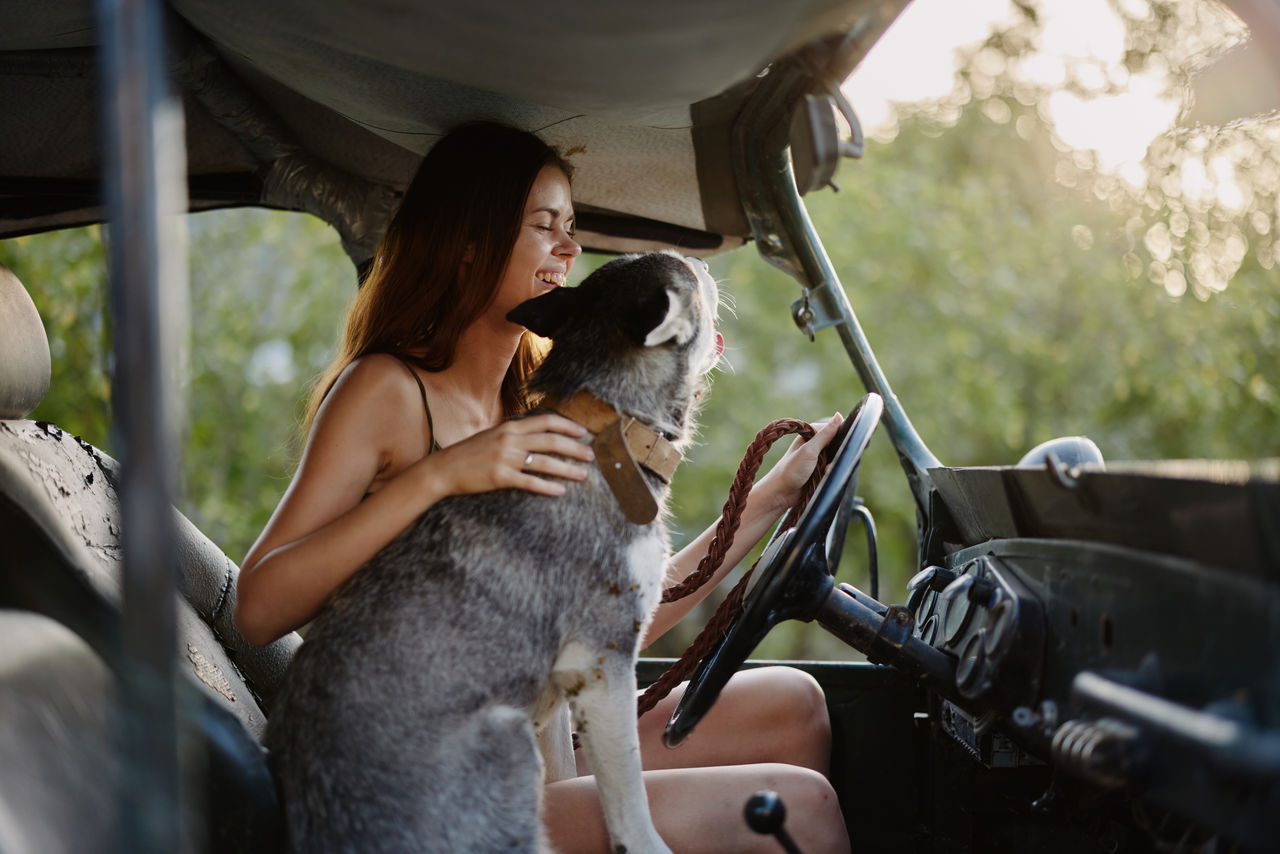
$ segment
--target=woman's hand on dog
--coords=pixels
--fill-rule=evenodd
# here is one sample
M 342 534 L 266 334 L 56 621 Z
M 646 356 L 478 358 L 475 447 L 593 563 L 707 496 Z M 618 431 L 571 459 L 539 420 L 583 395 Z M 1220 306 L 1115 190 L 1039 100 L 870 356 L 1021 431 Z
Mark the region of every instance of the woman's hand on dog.
M 564 480 L 582 481 L 587 476 L 594 454 L 590 446 L 579 441 L 587 432 L 582 426 L 560 415 L 542 414 L 502 423 L 443 449 L 430 456 L 435 475 L 445 479 L 446 494 L 471 494 L 505 488 L 516 488 L 548 496 L 558 496 L 565 492 Z
M 755 492 L 762 492 L 772 500 L 772 506 L 778 515 L 793 506 L 798 499 L 802 489 L 812 475 L 820 453 L 832 439 L 843 422 L 843 417 L 837 412 L 829 419 L 811 424 L 816 433 L 808 440 L 798 437 L 794 440 L 782 458 L 755 487 Z

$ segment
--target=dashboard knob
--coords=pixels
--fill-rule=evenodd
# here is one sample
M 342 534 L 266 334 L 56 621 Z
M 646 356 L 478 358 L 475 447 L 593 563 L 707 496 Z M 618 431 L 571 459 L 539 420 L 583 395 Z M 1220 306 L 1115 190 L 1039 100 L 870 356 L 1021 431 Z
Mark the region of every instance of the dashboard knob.
M 920 588 L 937 591 L 941 591 L 951 583 L 959 575 L 955 571 L 936 566 L 929 566 L 919 572 L 908 581 L 906 588 L 910 591 Z
M 981 578 L 975 578 L 974 582 L 968 587 L 967 594 L 969 601 L 983 607 L 991 607 L 994 603 L 999 588 L 995 583 Z

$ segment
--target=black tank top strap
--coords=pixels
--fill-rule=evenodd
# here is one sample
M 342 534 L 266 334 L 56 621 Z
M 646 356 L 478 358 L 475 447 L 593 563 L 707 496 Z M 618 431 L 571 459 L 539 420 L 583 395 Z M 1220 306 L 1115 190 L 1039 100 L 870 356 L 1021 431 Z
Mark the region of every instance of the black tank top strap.
M 418 386 L 427 421 L 428 428 L 431 432 L 431 440 L 428 454 L 441 450 L 442 446 L 437 441 L 431 412 L 428 402 L 425 387 L 420 377 L 410 361 L 400 354 L 390 353 L 406 367 Z

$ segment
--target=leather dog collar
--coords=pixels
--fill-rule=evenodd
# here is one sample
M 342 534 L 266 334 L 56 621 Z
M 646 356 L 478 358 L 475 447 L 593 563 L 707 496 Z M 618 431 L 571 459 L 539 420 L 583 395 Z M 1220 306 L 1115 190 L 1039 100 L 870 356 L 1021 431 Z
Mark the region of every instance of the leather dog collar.
M 584 390 L 565 400 L 544 401 L 542 408 L 550 409 L 580 424 L 594 435 L 592 446 L 600 470 L 627 518 L 635 524 L 647 524 L 655 519 L 658 511 L 658 502 L 640 468 L 648 470 L 668 484 L 682 456 L 665 436 Z

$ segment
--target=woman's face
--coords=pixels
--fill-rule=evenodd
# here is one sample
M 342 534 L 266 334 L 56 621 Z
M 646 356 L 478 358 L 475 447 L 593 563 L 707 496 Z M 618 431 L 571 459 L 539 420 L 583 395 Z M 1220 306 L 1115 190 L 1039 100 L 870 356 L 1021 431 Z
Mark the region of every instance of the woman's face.
M 575 222 L 569 181 L 560 169 L 551 164 L 543 167 L 534 182 L 527 199 L 519 234 L 513 247 L 499 285 L 495 306 L 504 318 L 506 313 L 524 301 L 564 285 L 574 260 L 581 252 L 581 248 L 574 240 Z

